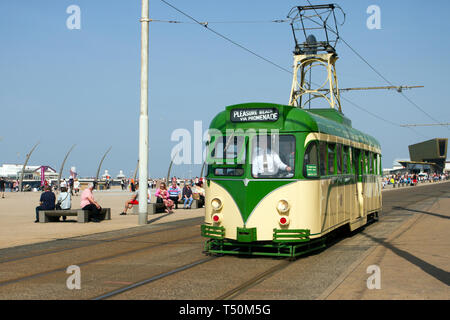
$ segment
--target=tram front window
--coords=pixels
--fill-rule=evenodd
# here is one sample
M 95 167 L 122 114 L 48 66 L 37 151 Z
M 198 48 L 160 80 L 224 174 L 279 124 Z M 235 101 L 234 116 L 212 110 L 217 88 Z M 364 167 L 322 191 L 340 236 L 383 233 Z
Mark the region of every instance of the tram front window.
M 255 178 L 291 178 L 294 176 L 295 160 L 295 137 L 288 135 L 260 135 L 253 137 L 251 142 L 252 152 L 252 161 L 251 165 L 252 171 L 252 176 Z
M 222 136 L 218 137 L 211 152 L 208 162 L 209 166 L 208 167 L 212 169 L 212 173 L 209 168 L 208 171 L 217 176 L 242 176 L 244 173 L 243 165 L 245 162 L 246 151 L 245 142 L 246 140 L 244 136 L 228 135 L 230 136 Z

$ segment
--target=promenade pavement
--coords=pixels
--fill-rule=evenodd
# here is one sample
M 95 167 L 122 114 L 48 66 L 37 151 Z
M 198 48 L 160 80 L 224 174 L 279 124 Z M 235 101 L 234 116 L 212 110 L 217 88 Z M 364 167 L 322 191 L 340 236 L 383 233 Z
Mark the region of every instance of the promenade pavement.
M 114 189 L 106 191 L 94 191 L 94 196 L 101 206 L 107 208 L 111 208 L 111 220 L 103 221 L 99 223 L 90 223 L 82 224 L 76 223 L 76 217 L 68 217 L 66 223 L 33 223 L 35 218 L 35 207 L 39 205 L 40 192 L 26 192 L 22 193 L 10 192 L 5 193 L 6 199 L 0 198 L 0 248 L 4 248 L 84 235 L 136 227 L 138 226 L 138 215 L 132 215 L 120 216 L 126 200 L 131 198 L 132 193 L 118 189 Z M 178 220 L 204 216 L 204 208 L 187 210 L 181 209 L 175 210 L 174 214 L 169 215 L 161 214 L 149 215 L 149 220 L 151 224 L 159 224 Z M 72 199 L 72 209 L 80 208 L 80 196 L 74 196 Z M 387 192 L 398 189 L 387 185 L 383 192 Z M 418 184 L 415 188 L 428 185 L 429 183 Z M 414 188 L 409 186 L 404 188 Z M 130 209 L 127 213 L 131 213 Z
M 4 248 L 35 243 L 78 236 L 137 227 L 138 225 L 138 215 L 132 215 L 120 216 L 120 214 L 123 210 L 125 201 L 131 198 L 132 192 L 123 191 L 119 190 L 98 191 L 94 191 L 94 197 L 99 204 L 105 208 L 111 208 L 111 220 L 107 220 L 96 223 L 91 222 L 82 224 L 76 222 L 76 217 L 67 217 L 67 222 L 47 223 L 34 223 L 35 217 L 35 207 L 39 205 L 40 192 L 33 192 L 15 193 L 7 192 L 4 199 L 0 198 L 0 248 Z M 204 209 L 196 209 L 184 210 L 180 204 L 178 209 L 172 214 L 161 213 L 147 216 L 150 224 L 159 224 L 178 220 L 204 216 Z M 80 208 L 80 196 L 74 196 L 72 199 L 72 209 Z M 131 208 L 128 213 L 132 212 Z
M 428 209 L 419 210 L 413 209 L 403 209 L 410 213 L 415 214 L 386 239 L 373 239 L 379 244 L 370 249 L 330 286 L 318 299 L 341 300 L 427 300 L 431 299 L 438 300 L 450 300 L 450 194 L 446 194 L 434 201 L 433 205 Z M 374 275 L 374 270 L 367 269 L 371 266 L 379 266 L 379 288 L 374 288 L 375 281 L 370 280 L 368 286 L 368 278 Z
M 423 208 L 415 209 L 403 208 L 414 215 L 405 221 L 402 225 L 386 238 L 373 239 L 377 244 L 369 249 L 361 258 L 354 263 L 329 286 L 318 298 L 336 300 L 390 299 L 439 299 L 448 300 L 450 296 L 450 232 L 450 193 L 439 195 Z M 45 223 L 34 223 L 34 209 L 38 203 L 40 193 L 6 193 L 6 199 L 0 199 L 0 248 L 16 246 L 40 242 L 136 227 L 138 226 L 138 215 L 120 216 L 125 202 L 131 196 L 130 192 L 113 190 L 95 192 L 94 196 L 103 207 L 110 207 L 112 211 L 112 220 L 99 223 L 80 224 L 75 222 Z M 179 209 L 170 215 L 164 214 L 149 215 L 150 225 L 203 216 L 204 209 L 183 210 Z M 367 267 L 376 265 L 380 269 L 380 288 L 368 290 L 367 281 L 372 274 L 367 272 Z M 74 197 L 72 208 L 79 208 L 79 197 Z M 418 186 L 404 188 L 421 188 L 428 184 L 419 184 Z M 383 192 L 394 192 L 390 187 Z

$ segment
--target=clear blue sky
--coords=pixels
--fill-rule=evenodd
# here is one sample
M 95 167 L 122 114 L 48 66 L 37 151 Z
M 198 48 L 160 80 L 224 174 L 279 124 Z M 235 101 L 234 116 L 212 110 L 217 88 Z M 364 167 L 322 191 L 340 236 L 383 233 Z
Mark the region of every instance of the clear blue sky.
M 35 165 L 49 165 L 58 170 L 65 154 L 72 144 L 77 144 L 66 164 L 64 175 L 68 176 L 69 166 L 76 166 L 82 176 L 93 176 L 104 151 L 113 146 L 102 167 L 115 176 L 122 169 L 127 176 L 135 169 L 138 153 L 138 135 L 140 63 L 140 0 L 43 0 L 39 1 L 3 0 L 0 4 L 0 163 L 23 163 L 26 154 L 36 142 L 41 141 L 29 163 Z M 150 87 L 149 91 L 150 143 L 149 167 L 151 176 L 165 176 L 170 160 L 170 151 L 177 143 L 170 140 L 172 130 L 183 128 L 193 132 L 194 120 L 202 120 L 204 131 L 214 116 L 228 105 L 245 102 L 270 102 L 288 104 L 292 76 L 245 52 L 195 24 L 173 24 L 152 22 L 150 26 Z M 337 0 L 347 14 L 346 23 L 340 29 L 342 37 L 395 85 L 425 85 L 423 89 L 408 90 L 404 93 L 434 117 L 444 122 L 450 122 L 450 109 L 448 105 L 448 75 L 450 70 L 448 34 L 450 30 L 449 14 L 450 2 L 443 0 L 430 2 L 418 1 Z M 198 0 L 194 1 L 168 0 L 172 4 L 201 21 L 261 21 L 284 19 L 293 5 L 308 5 L 306 1 Z M 343 102 L 343 111 L 353 122 L 353 126 L 376 137 L 383 147 L 383 167 L 391 167 L 395 158 L 409 158 L 407 145 L 437 137 L 448 138 L 450 130 L 444 127 L 422 127 L 411 130 L 390 125 Z M 212 28 L 281 66 L 291 69 L 293 41 L 289 24 L 262 23 L 248 24 L 211 24 Z M 376 114 L 398 124 L 433 122 L 394 91 L 346 92 L 345 97 Z M 387 85 L 344 45 L 340 43 L 337 48 L 340 58 L 337 67 L 341 87 Z M 150 18 L 155 19 L 189 21 L 159 0 L 150 0 Z M 70 30 L 66 27 L 67 7 L 73 4 L 81 7 L 81 30 Z M 366 8 L 373 3 L 381 7 L 381 30 L 368 30 Z M 200 165 L 179 165 L 173 171 L 179 177 L 191 170 L 193 176 L 200 174 Z M 312 1 L 316 4 L 328 1 Z

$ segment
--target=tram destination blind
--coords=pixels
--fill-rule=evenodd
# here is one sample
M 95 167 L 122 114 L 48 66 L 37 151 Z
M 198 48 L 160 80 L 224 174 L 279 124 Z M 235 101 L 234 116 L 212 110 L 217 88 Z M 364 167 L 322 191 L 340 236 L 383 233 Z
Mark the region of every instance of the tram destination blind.
M 257 108 L 253 109 L 233 109 L 230 114 L 230 118 L 231 122 L 273 122 L 277 121 L 279 117 L 279 111 L 275 108 Z

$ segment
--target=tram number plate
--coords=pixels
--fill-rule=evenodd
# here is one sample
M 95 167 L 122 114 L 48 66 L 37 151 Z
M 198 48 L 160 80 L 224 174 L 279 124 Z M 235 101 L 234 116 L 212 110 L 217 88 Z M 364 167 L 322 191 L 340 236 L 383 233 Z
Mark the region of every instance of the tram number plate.
M 254 109 L 235 109 L 231 110 L 230 116 L 231 122 L 274 122 L 278 120 L 279 116 L 278 109 L 274 108 L 258 108 Z

